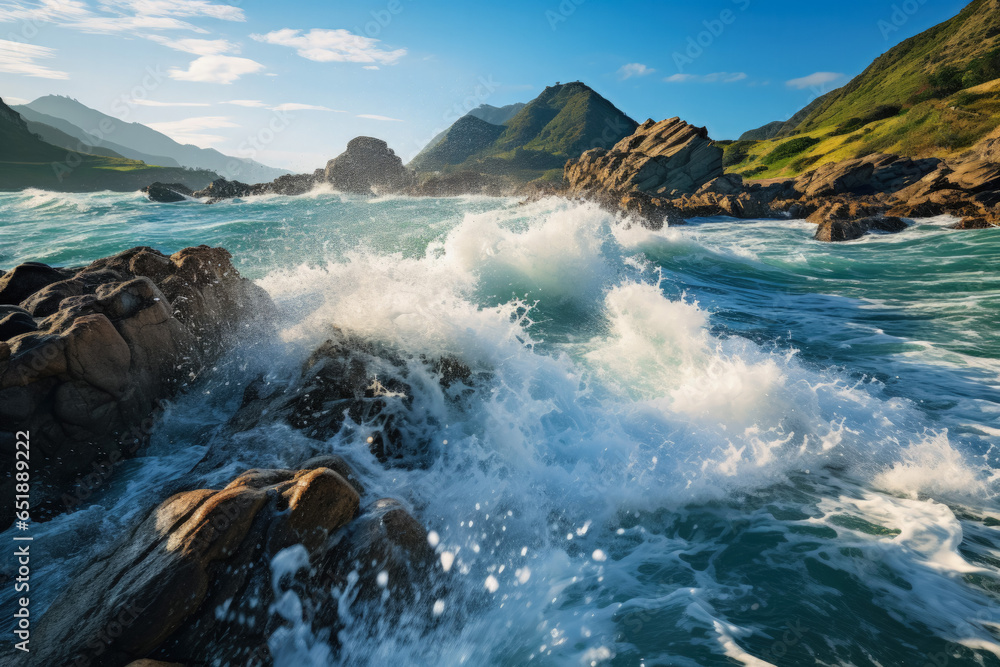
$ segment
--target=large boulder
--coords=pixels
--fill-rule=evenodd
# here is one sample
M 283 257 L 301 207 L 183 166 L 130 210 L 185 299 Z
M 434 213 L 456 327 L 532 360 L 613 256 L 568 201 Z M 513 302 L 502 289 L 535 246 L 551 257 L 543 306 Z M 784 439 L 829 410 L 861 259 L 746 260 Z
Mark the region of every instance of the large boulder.
M 177 494 L 161 504 L 101 558 L 84 569 L 41 618 L 32 635 L 34 649 L 24 665 L 85 664 L 104 667 L 118 667 L 149 659 L 154 664 L 273 664 L 268 642 L 283 625 L 307 623 L 335 649 L 346 610 L 353 616 L 376 614 L 382 622 L 390 622 L 414 604 L 425 604 L 430 619 L 437 564 L 424 527 L 396 500 L 378 499 L 363 509 L 348 466 L 339 457 L 331 456 L 305 463 L 301 470 L 249 470 L 220 490 L 196 490 Z M 281 602 L 294 595 L 296 605 Z M 337 591 L 353 591 L 342 598 Z
M 656 122 L 648 119 L 630 136 L 623 139 L 609 150 L 595 149 L 585 152 L 580 158 L 567 162 L 564 172 L 571 193 L 604 196 L 617 198 L 631 192 L 641 192 L 661 196 L 675 194 L 693 193 L 703 186 L 723 175 L 722 157 L 724 152 L 709 139 L 706 129 L 692 126 L 678 118 Z
M 400 192 L 411 185 L 413 180 L 412 173 L 403 166 L 402 159 L 395 154 L 385 141 L 371 137 L 357 137 L 349 142 L 345 152 L 328 162 L 325 172 L 325 178 L 337 191 L 362 194 L 376 193 L 380 194 Z
M 167 256 L 149 247 L 135 248 L 75 270 L 50 269 L 47 274 L 34 265 L 26 275 L 23 264 L 4 276 L 15 287 L 29 284 L 18 276 L 42 274 L 48 278 L 30 283 L 36 289 L 10 292 L 24 298 L 18 306 L 2 306 L 11 311 L 0 315 L 0 417 L 6 475 L 0 483 L 2 492 L 13 498 L 14 436 L 17 431 L 30 431 L 32 459 L 32 520 L 44 519 L 90 495 L 90 489 L 103 483 L 120 461 L 136 454 L 149 434 L 148 426 L 162 401 L 171 398 L 226 351 L 273 321 L 275 309 L 266 292 L 238 274 L 224 249 L 199 246 Z M 3 514 L 3 525 L 10 525 L 12 509 Z M 62 280 L 38 287 L 58 275 Z

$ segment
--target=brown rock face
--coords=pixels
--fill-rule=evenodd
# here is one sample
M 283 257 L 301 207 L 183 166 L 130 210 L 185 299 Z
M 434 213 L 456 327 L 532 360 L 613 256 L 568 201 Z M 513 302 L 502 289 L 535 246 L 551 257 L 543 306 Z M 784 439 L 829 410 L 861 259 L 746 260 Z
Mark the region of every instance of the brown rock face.
M 794 187 L 797 192 L 807 198 L 812 198 L 846 194 L 861 195 L 896 192 L 915 183 L 938 167 L 940 161 L 935 158 L 916 160 L 895 155 L 875 154 L 861 158 L 826 164 L 797 178 Z
M 80 500 L 80 485 L 98 486 L 119 461 L 134 455 L 146 437 L 159 403 L 180 391 L 201 369 L 259 325 L 267 325 L 275 310 L 266 292 L 239 276 L 226 250 L 201 246 L 166 256 L 148 247 L 135 248 L 76 270 L 48 269 L 46 281 L 21 280 L 23 264 L 4 276 L 12 293 L 23 298 L 19 306 L 0 306 L 10 310 L 0 322 L 6 340 L 0 344 L 0 414 L 4 443 L 14 443 L 14 431 L 31 431 L 33 517 L 37 521 L 64 509 L 68 499 Z M 7 476 L 0 489 L 13 497 L 13 448 L 5 450 Z M 9 513 L 4 515 L 6 526 L 12 520 Z M 31 277 L 43 273 L 32 267 Z
M 325 178 L 335 189 L 345 192 L 364 194 L 394 192 L 400 192 L 412 183 L 412 174 L 404 167 L 401 159 L 390 149 L 385 141 L 370 137 L 357 137 L 349 142 L 346 151 L 336 158 L 328 162 L 325 172 Z
M 211 656 L 227 658 L 236 664 L 266 642 L 277 622 L 269 617 L 268 606 L 273 597 L 269 567 L 270 561 L 281 549 L 301 543 L 315 558 L 324 553 L 328 537 L 357 517 L 360 500 L 354 488 L 337 473 L 324 467 L 296 472 L 285 470 L 250 470 L 219 491 L 201 490 L 182 493 L 167 500 L 126 536 L 108 556 L 87 568 L 49 609 L 36 628 L 39 649 L 31 653 L 34 665 L 70 664 L 82 657 L 94 665 L 121 665 L 146 657 L 187 664 L 209 664 Z M 220 606 L 258 615 L 259 624 L 240 624 L 219 610 Z
M 706 184 L 723 175 L 722 159 L 723 151 L 712 144 L 705 128 L 696 128 L 676 118 L 657 122 L 648 120 L 639 127 L 634 134 L 622 140 L 609 150 L 593 149 L 584 153 L 579 159 L 568 161 L 564 171 L 571 193 L 616 197 L 632 192 L 641 192 L 660 196 L 672 193 L 693 193 Z

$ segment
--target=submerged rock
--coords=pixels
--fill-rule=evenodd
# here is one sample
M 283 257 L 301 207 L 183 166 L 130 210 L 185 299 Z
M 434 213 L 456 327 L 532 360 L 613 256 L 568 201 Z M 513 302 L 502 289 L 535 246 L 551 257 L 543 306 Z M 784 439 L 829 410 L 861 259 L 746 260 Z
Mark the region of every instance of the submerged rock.
M 819 241 L 830 242 L 838 242 L 854 240 L 874 231 L 889 233 L 897 233 L 907 229 L 907 224 L 898 217 L 871 217 L 854 220 L 828 220 L 820 224 L 814 238 Z
M 184 664 L 272 664 L 267 641 L 288 619 L 272 610 L 277 596 L 284 589 L 296 594 L 301 611 L 295 620 L 309 624 L 335 648 L 337 628 L 342 626 L 341 607 L 353 606 L 357 612 L 391 586 L 394 594 L 392 605 L 376 604 L 370 612 L 389 618 L 430 588 L 435 561 L 425 530 L 397 501 L 379 500 L 362 513 L 359 494 L 341 473 L 325 467 L 298 470 L 249 470 L 221 490 L 198 490 L 177 494 L 156 508 L 103 558 L 86 568 L 43 616 L 31 638 L 39 644 L 28 665 L 70 664 L 83 658 L 89 664 L 115 667 L 145 658 Z M 339 600 L 335 591 L 351 586 L 359 593 L 357 600 Z M 115 623 L 121 632 L 106 631 Z
M 377 459 L 384 463 L 416 467 L 427 464 L 431 445 L 423 428 L 428 416 L 414 407 L 413 369 L 400 354 L 386 346 L 335 329 L 335 336 L 319 347 L 304 364 L 301 376 L 292 385 L 279 387 L 268 385 L 262 380 L 252 383 L 245 391 L 242 406 L 229 423 L 234 431 L 249 430 L 264 421 L 283 421 L 314 439 L 326 440 L 348 428 L 349 434 L 362 440 Z M 452 396 L 462 395 L 474 381 L 474 371 L 457 359 L 445 358 L 421 363 L 442 392 Z
M 163 203 L 173 203 L 185 201 L 194 195 L 194 191 L 185 185 L 181 184 L 167 184 L 156 182 L 142 189 L 142 191 L 151 201 Z
M 3 353 L 0 357 L 0 414 L 4 439 L 12 443 L 15 431 L 31 431 L 33 519 L 40 520 L 81 501 L 80 488 L 100 485 L 119 461 L 134 455 L 144 443 L 160 401 L 171 398 L 222 353 L 274 319 L 274 307 L 266 292 L 238 274 L 226 250 L 201 246 L 166 256 L 151 248 L 139 247 L 95 262 L 81 269 L 68 270 L 24 264 L 5 275 L 8 299 L 22 298 L 20 305 L 0 319 Z M 7 473 L 0 488 L 13 497 L 13 449 L 4 449 Z M 3 517 L 7 526 L 12 519 L 9 508 Z

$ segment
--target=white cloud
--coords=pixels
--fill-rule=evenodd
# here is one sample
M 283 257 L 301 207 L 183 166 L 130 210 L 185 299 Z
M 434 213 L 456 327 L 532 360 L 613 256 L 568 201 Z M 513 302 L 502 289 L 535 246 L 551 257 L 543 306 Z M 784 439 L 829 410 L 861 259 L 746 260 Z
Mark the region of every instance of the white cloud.
M 367 65 L 363 67 L 363 69 L 368 70 L 380 70 L 380 67 L 376 65 Z
M 704 83 L 735 83 L 747 79 L 748 75 L 744 72 L 717 72 L 704 75 L 682 74 L 676 74 L 664 79 L 665 82 L 672 83 L 701 82 Z
M 0 39 L 0 72 L 40 78 L 64 80 L 70 78 L 66 72 L 55 70 L 35 61 L 55 57 L 56 50 L 45 47 Z
M 207 107 L 212 105 L 207 103 L 185 102 L 163 102 L 141 99 L 134 99 L 129 102 L 138 106 L 159 107 Z
M 620 79 L 624 80 L 629 78 L 645 76 L 654 73 L 655 69 L 646 66 L 646 65 L 638 63 L 628 63 L 620 68 L 617 73 Z
M 0 98 L 3 102 L 9 106 L 18 105 L 28 104 L 29 100 L 23 98 L 11 96 L 7 96 Z
M 824 72 L 817 72 L 807 76 L 787 81 L 785 85 L 799 90 L 825 86 L 846 76 L 842 73 Z
M 260 42 L 294 48 L 301 57 L 318 62 L 353 62 L 392 65 L 407 54 L 407 49 L 385 50 L 379 46 L 380 41 L 373 38 L 356 35 L 345 29 L 312 29 L 307 32 L 291 29 L 283 29 L 263 34 L 252 34 L 251 38 Z
M 207 56 L 231 53 L 240 53 L 239 45 L 224 39 L 212 40 L 190 38 L 182 39 L 173 39 L 160 35 L 148 35 L 146 38 L 164 46 L 180 51 L 200 56 Z
M 278 111 L 296 111 L 305 110 L 326 111 L 340 113 L 345 113 L 342 111 L 336 110 L 323 106 L 295 103 L 283 103 L 271 108 L 271 110 Z
M 257 100 L 231 100 L 223 103 L 226 104 L 233 105 L 251 108 L 267 108 L 267 106 L 264 102 Z
M 18 21 L 33 22 L 56 22 L 61 23 L 86 17 L 92 15 L 85 3 L 72 0 L 42 0 L 37 4 L 29 6 L 19 3 L 10 3 L 0 6 L 0 22 L 14 22 Z
M 170 69 L 168 73 L 170 77 L 176 80 L 211 83 L 228 84 L 232 83 L 244 75 L 256 73 L 264 69 L 264 65 L 250 59 L 220 55 L 202 56 L 191 62 L 187 70 L 176 68 Z
M 206 17 L 229 21 L 242 22 L 246 20 L 243 10 L 235 6 L 226 4 L 217 4 L 203 0 L 100 0 L 100 4 L 104 9 L 114 10 L 119 8 L 129 10 L 140 16 L 183 17 Z
M 148 127 L 167 135 L 178 142 L 198 145 L 204 147 L 213 145 L 224 140 L 222 136 L 204 133 L 208 130 L 239 127 L 237 123 L 233 122 L 230 117 L 222 116 L 206 116 L 159 123 L 145 123 Z
M 356 116 L 359 118 L 375 120 L 381 121 L 404 122 L 400 119 L 379 115 L 371 114 L 360 114 Z
M 243 10 L 233 5 L 212 3 L 207 0 L 98 0 L 96 11 L 80 0 L 41 0 L 38 4 L 28 5 L 21 2 L 9 2 L 0 6 L 0 22 L 11 22 L 50 23 L 88 33 L 110 34 L 121 33 L 131 33 L 141 37 L 148 37 L 139 31 L 152 30 L 185 30 L 203 33 L 207 31 L 180 18 L 209 18 L 230 21 L 245 21 Z

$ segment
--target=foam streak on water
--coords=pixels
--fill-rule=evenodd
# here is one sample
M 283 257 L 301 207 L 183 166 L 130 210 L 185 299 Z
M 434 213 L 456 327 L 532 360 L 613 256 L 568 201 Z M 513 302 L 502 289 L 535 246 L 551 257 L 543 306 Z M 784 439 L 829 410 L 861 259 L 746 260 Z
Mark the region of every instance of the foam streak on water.
M 943 220 L 920 221 L 904 233 L 833 246 L 813 242 L 806 222 L 712 220 L 654 233 L 613 219 L 596 207 L 552 199 L 530 204 L 486 198 L 362 200 L 331 194 L 204 204 L 155 205 L 133 195 L 28 193 L 0 196 L 1 265 L 32 259 L 74 265 L 142 243 L 170 251 L 201 242 L 228 247 L 241 271 L 269 290 L 286 320 L 280 339 L 238 353 L 168 411 L 145 458 L 132 461 L 95 505 L 47 524 L 36 538 L 52 582 L 65 580 L 103 546 L 101 535 L 116 532 L 175 490 L 223 483 L 248 466 L 290 466 L 321 450 L 345 454 L 377 497 L 399 497 L 432 532 L 449 594 L 418 599 L 402 624 L 373 625 L 352 603 L 352 590 L 340 591 L 344 629 L 334 647 L 293 621 L 270 640 L 279 665 L 370 664 L 579 665 L 1000 664 L 1000 505 L 1000 338 L 999 238 L 989 230 L 960 232 L 943 229 Z M 318 443 L 280 423 L 233 436 L 219 428 L 237 407 L 244 383 L 261 371 L 282 382 L 335 326 L 381 341 L 408 357 L 422 435 L 435 444 L 424 469 L 386 469 L 347 434 Z M 444 393 L 420 359 L 457 355 L 483 378 L 464 399 Z M 274 559 L 275 578 L 298 567 L 294 549 Z M 297 600 L 287 591 L 273 612 L 294 619 Z M 39 599 L 48 605 L 58 585 Z

